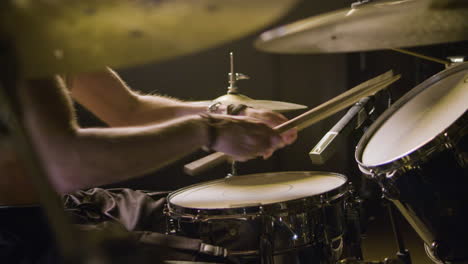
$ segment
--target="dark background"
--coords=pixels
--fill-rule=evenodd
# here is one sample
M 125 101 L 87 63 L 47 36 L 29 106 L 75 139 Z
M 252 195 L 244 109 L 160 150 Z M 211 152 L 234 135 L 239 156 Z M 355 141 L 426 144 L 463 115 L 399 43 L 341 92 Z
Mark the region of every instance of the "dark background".
M 251 77 L 238 83 L 241 93 L 255 99 L 280 100 L 314 107 L 366 80 L 391 69 L 402 75 L 402 79 L 391 86 L 389 90 L 393 101 L 429 77 L 444 69 L 443 65 L 391 51 L 360 52 L 343 54 L 289 55 L 267 54 L 254 49 L 252 43 L 263 29 L 242 39 L 202 52 L 181 57 L 162 63 L 152 64 L 117 70 L 132 89 L 171 96 L 185 100 L 204 100 L 213 99 L 226 93 L 229 67 L 229 52 L 233 50 L 235 57 L 235 70 Z M 286 171 L 319 171 L 336 172 L 344 174 L 360 188 L 361 175 L 354 159 L 354 149 L 364 130 L 357 130 L 342 143 L 334 156 L 323 165 L 315 165 L 311 163 L 308 153 L 344 113 L 344 111 L 330 118 L 302 131 L 296 143 L 281 150 L 268 160 L 254 160 L 239 165 L 239 174 Z M 184 164 L 206 155 L 201 150 L 163 169 L 137 179 L 112 185 L 112 187 L 128 187 L 140 189 L 163 190 L 174 190 L 192 184 L 225 177 L 229 170 L 228 165 L 221 166 L 195 177 L 184 174 L 182 168 Z M 367 183 L 370 187 L 366 193 L 369 199 L 367 217 L 375 220 L 369 224 L 368 244 L 375 244 L 365 248 L 365 253 L 371 258 L 381 258 L 391 255 L 396 251 L 385 212 L 380 206 L 378 189 L 371 183 Z M 303 1 L 284 18 L 268 28 L 348 6 L 352 1 Z M 456 55 L 468 55 L 468 42 L 453 43 L 414 48 L 410 50 L 439 58 Z M 422 243 L 402 220 L 404 230 L 410 241 L 410 248 L 416 256 L 413 263 L 429 263 L 422 250 Z M 103 125 L 83 109 L 79 107 L 79 116 L 82 126 Z M 298 111 L 285 114 L 289 117 L 294 117 L 303 111 Z M 378 108 L 382 111 L 387 98 L 383 98 Z

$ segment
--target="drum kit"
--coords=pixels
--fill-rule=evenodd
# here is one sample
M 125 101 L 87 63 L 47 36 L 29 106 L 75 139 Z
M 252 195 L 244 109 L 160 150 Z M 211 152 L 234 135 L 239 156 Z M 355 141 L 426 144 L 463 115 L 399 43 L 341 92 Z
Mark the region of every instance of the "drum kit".
M 19 76 L 23 78 L 36 78 L 58 73 L 71 73 L 98 69 L 104 66 L 119 67 L 163 60 L 231 40 L 264 26 L 285 13 L 295 4 L 296 0 L 254 0 L 244 1 L 222 0 L 132 1 L 124 0 L 102 1 L 29 1 L 3 1 L 0 5 L 0 32 L 7 37 L 2 43 L 3 53 L 13 45 L 12 65 L 20 65 Z M 364 260 L 360 251 L 360 203 L 355 191 L 345 175 L 329 172 L 296 172 L 292 171 L 236 176 L 198 184 L 175 191 L 167 197 L 167 233 L 201 239 L 229 263 L 388 263 L 412 263 L 403 248 L 396 257 L 374 262 Z M 468 118 L 466 113 L 468 98 L 468 63 L 452 63 L 444 60 L 432 59 L 447 65 L 447 69 L 421 83 L 389 107 L 366 131 L 356 147 L 355 160 L 362 173 L 381 187 L 383 196 L 395 206 L 421 238 L 429 257 L 436 263 L 468 263 L 468 209 L 468 199 L 464 192 L 468 182 Z M 462 0 L 364 0 L 353 4 L 350 8 L 309 18 L 264 32 L 254 41 L 257 48 L 266 52 L 302 54 L 363 51 L 398 48 L 468 40 L 468 4 Z M 300 130 L 325 118 L 388 86 L 400 77 L 389 73 L 373 79 L 275 128 L 280 132 L 295 128 Z M 211 101 L 197 102 L 208 105 L 213 102 L 245 104 L 254 107 L 278 111 L 301 110 L 304 106 L 283 102 L 257 100 L 241 95 L 235 86 L 236 81 L 248 78 L 233 71 L 232 53 L 228 94 Z M 64 242 L 72 239 L 59 235 L 66 225 L 51 201 L 44 205 L 52 219 L 65 253 L 71 253 L 76 244 Z M 224 161 L 226 157 L 218 153 L 214 157 L 191 166 L 188 170 L 198 172 L 211 166 L 214 159 Z M 48 183 L 40 180 L 35 182 L 41 189 L 48 190 Z M 41 195 L 48 198 L 45 190 Z M 174 261 L 167 263 L 187 263 Z
M 205 241 L 228 249 L 228 255 L 243 263 L 339 263 L 411 263 L 408 251 L 402 247 L 396 259 L 387 259 L 381 262 L 366 262 L 362 260 L 359 235 L 352 228 L 359 229 L 359 199 L 345 175 L 326 172 L 277 172 L 230 177 L 184 188 L 169 195 L 167 209 L 169 233 L 191 237 L 201 238 Z M 367 177 L 380 185 L 384 197 L 396 206 L 420 237 L 430 258 L 436 263 L 466 263 L 468 244 L 462 240 L 468 233 L 465 224 L 468 216 L 466 212 L 468 201 L 464 194 L 464 184 L 468 183 L 467 164 L 467 136 L 468 129 L 466 113 L 468 98 L 468 63 L 461 63 L 437 74 L 417 86 L 388 108 L 368 129 L 357 145 L 355 157 L 360 169 Z M 358 245 L 351 253 L 352 259 L 341 259 L 348 243 Z

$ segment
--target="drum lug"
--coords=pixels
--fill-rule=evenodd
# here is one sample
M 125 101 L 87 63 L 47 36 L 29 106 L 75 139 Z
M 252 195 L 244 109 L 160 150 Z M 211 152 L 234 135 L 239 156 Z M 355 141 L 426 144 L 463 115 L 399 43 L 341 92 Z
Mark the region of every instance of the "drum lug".
M 381 188 L 382 192 L 382 198 L 390 200 L 397 200 L 399 196 L 399 191 L 395 188 L 390 186 L 386 187 L 385 186 Z
M 330 201 L 322 194 L 321 196 L 320 194 L 320 203 L 322 207 L 329 205 L 330 205 Z
M 164 205 L 163 213 L 166 217 L 166 235 L 172 234 L 176 234 L 177 232 L 176 224 L 174 223 L 175 219 L 171 218 L 170 215 L 170 209 L 169 209 L 167 204 Z
M 398 199 L 400 195 L 399 189 L 395 187 L 395 175 L 397 171 L 391 171 L 380 177 L 379 176 L 378 183 L 381 188 L 383 198 L 386 198 L 392 200 Z
M 205 217 L 200 213 L 202 213 L 201 210 L 197 210 L 197 214 L 193 217 L 193 222 L 203 222 L 207 220 L 206 217 Z
M 175 220 L 172 218 L 168 218 L 166 222 L 166 234 L 169 235 L 169 234 L 174 235 L 178 232 L 177 231 Z

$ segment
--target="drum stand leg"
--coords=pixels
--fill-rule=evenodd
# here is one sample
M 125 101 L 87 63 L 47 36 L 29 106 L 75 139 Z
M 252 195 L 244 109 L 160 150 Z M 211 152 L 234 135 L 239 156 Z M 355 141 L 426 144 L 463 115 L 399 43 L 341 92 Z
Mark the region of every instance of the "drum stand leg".
M 362 216 L 362 200 L 354 194 L 352 200 L 348 202 L 347 206 L 348 208 L 346 213 L 347 225 L 349 227 L 346 233 L 346 243 L 349 245 L 347 255 L 353 257 L 357 260 L 363 260 L 362 246 L 361 214 Z
M 385 206 L 387 207 L 390 221 L 391 223 L 395 239 L 398 247 L 397 258 L 399 260 L 403 263 L 406 264 L 410 264 L 412 263 L 410 253 L 408 249 L 406 249 L 404 243 L 400 228 L 399 227 L 398 223 L 396 222 L 395 217 L 394 210 L 392 204 L 389 202 L 385 202 Z
M 263 228 L 259 243 L 260 243 L 259 250 L 260 263 L 263 264 L 274 264 L 273 255 L 273 244 L 271 234 L 272 234 L 274 230 L 273 229 L 274 222 L 271 216 L 263 216 L 262 219 L 262 224 Z
M 8 116 L 6 124 L 14 142 L 17 151 L 28 173 L 33 184 L 36 188 L 43 209 L 48 219 L 49 225 L 55 236 L 56 244 L 61 251 L 65 263 L 74 263 L 72 264 L 84 263 L 83 245 L 78 238 L 64 212 L 60 198 L 53 189 L 49 181 L 44 168 L 35 150 L 27 130 L 21 120 L 21 111 L 17 94 L 19 85 L 28 85 L 22 82 L 18 71 L 16 55 L 13 45 L 7 40 L 2 39 L 0 42 L 0 59 L 2 63 L 0 65 L 0 100 L 2 108 L 2 115 Z

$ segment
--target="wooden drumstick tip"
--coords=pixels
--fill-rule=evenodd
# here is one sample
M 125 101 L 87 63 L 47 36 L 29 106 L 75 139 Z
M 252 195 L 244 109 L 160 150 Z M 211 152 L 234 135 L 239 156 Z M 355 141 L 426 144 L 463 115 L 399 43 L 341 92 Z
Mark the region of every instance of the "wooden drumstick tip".
M 216 152 L 197 160 L 185 165 L 184 168 L 184 172 L 189 175 L 192 176 L 198 175 L 200 173 L 206 170 L 216 166 L 219 164 L 224 162 L 229 159 L 229 156 L 223 153 L 219 152 Z

